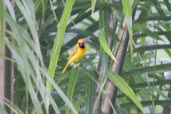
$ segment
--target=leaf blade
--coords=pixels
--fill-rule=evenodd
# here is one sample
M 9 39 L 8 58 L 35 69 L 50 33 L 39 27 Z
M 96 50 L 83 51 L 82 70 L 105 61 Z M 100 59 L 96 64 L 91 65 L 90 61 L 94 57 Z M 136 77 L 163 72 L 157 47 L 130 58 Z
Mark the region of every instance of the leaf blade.
M 131 88 L 121 77 L 122 76 L 120 76 L 115 72 L 110 72 L 107 76 L 120 90 L 132 100 L 143 113 L 144 113 L 144 110 L 142 105 L 137 98 L 137 97 Z

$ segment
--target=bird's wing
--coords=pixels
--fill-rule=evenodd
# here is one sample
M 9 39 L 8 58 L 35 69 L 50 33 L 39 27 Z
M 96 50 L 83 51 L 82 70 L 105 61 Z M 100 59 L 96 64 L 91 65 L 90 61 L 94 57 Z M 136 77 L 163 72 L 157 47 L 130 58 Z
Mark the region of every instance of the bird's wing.
M 78 50 L 77 44 L 73 49 L 69 57 L 68 58 L 69 61 L 77 52 Z

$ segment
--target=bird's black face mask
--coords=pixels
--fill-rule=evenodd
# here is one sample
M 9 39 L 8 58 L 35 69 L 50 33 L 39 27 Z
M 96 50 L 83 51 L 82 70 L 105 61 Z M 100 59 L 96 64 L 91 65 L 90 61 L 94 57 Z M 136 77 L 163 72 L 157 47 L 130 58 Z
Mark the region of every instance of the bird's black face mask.
M 85 47 L 84 44 L 85 43 L 79 43 L 79 47 L 83 49 Z

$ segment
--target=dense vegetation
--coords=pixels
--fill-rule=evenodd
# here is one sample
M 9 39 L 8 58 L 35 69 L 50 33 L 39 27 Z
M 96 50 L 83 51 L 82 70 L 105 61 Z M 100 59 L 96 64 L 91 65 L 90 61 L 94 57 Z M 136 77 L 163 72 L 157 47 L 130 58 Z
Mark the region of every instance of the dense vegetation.
M 5 80 L 6 86 L 4 87 L 6 91 L 5 98 L 0 97 L 6 107 L 0 106 L 0 112 L 5 114 L 11 111 L 17 114 L 61 114 L 85 114 L 108 114 L 113 112 L 117 114 L 135 114 L 139 113 L 154 114 L 170 114 L 171 98 L 170 88 L 171 79 L 169 79 L 171 67 L 171 44 L 171 2 L 167 0 L 94 0 L 19 0 L 0 0 L 0 39 L 1 52 L 2 50 L 2 45 L 6 44 L 6 55 L 0 55 L 1 59 L 5 59 L 7 65 L 3 68 L 6 72 Z M 67 58 L 79 38 L 85 39 L 87 46 L 87 52 L 84 58 L 80 61 L 76 67 L 71 64 L 64 74 L 60 73 L 67 62 Z M 14 84 L 10 83 L 13 75 L 15 79 Z M 8 90 L 12 86 L 12 91 Z

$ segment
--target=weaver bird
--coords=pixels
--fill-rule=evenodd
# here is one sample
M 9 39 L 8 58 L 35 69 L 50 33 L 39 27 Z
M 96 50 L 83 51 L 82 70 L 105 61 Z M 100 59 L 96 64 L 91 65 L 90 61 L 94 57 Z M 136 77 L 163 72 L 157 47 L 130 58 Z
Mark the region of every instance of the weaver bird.
M 63 70 L 62 69 L 62 73 L 64 73 L 69 65 L 72 63 L 75 63 L 81 60 L 85 54 L 86 52 L 86 48 L 87 48 L 85 43 L 83 39 L 79 39 L 76 45 L 73 49 L 69 57 L 68 56 L 68 61 Z

